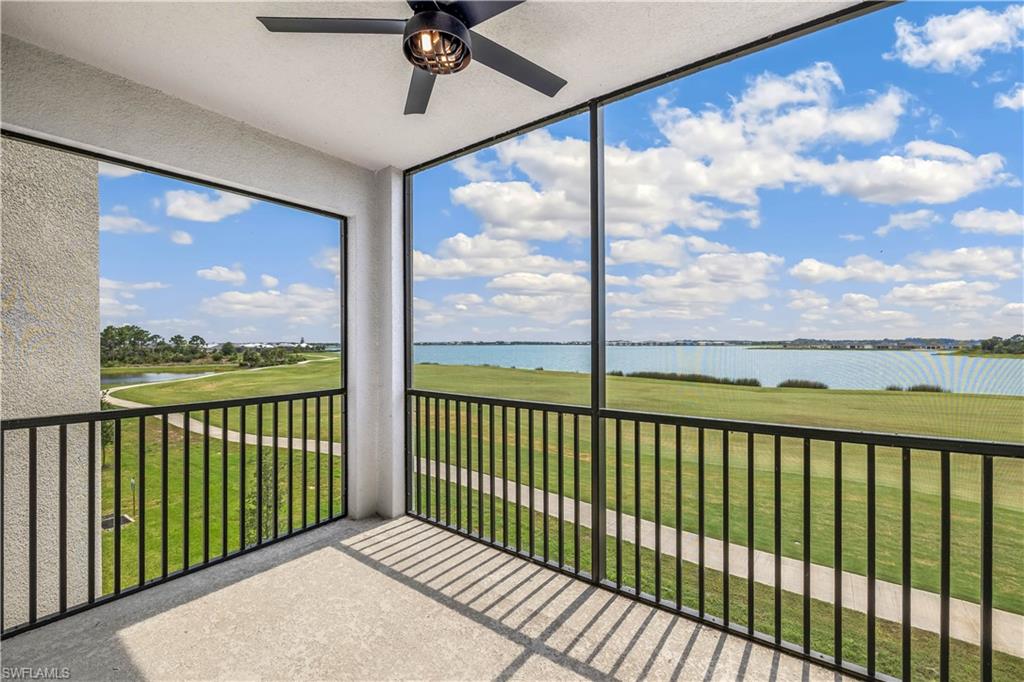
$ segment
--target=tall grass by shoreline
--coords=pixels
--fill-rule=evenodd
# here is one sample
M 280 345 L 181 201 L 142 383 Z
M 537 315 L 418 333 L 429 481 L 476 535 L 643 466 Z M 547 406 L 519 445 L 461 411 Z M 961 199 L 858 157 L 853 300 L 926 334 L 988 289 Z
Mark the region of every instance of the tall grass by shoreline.
M 612 376 L 688 382 L 743 386 L 756 387 L 761 387 L 760 381 L 753 378 L 739 378 L 735 379 L 695 373 L 686 373 L 643 371 L 625 373 L 621 371 L 610 371 L 607 375 Z

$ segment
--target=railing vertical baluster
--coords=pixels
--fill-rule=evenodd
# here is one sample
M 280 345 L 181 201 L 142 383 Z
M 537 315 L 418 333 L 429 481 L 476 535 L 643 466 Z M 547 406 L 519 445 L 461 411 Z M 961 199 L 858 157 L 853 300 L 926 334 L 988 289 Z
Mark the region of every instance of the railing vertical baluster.
M 484 432 L 483 419 L 483 403 L 477 403 L 477 470 L 478 492 L 478 518 L 479 528 L 478 537 L 482 538 L 485 530 L 483 470 L 483 436 Z
M 292 400 L 288 400 L 287 438 L 288 460 L 287 487 L 288 489 L 287 498 L 288 520 L 288 534 L 290 535 L 294 529 L 294 508 L 293 504 L 294 492 L 294 462 L 293 439 L 294 404 Z M 419 498 L 417 486 L 417 502 Z
M 413 447 L 413 458 L 412 462 L 413 472 L 413 487 L 414 509 L 417 514 L 423 514 L 423 507 L 421 503 L 421 485 L 420 475 L 422 452 L 422 443 L 423 429 L 422 425 L 423 417 L 423 410 L 421 406 L 422 398 L 419 396 L 413 396 L 413 418 L 414 428 L 412 436 L 414 440 Z
M 535 487 L 534 452 L 534 411 L 532 408 L 528 410 L 528 462 L 529 490 L 528 538 L 529 554 L 532 559 L 535 555 L 534 520 L 534 491 Z
M 255 405 L 256 409 L 256 441 L 257 448 L 255 489 L 256 487 L 256 545 L 262 544 L 264 540 L 263 513 L 264 509 L 263 490 L 264 473 L 263 469 L 264 451 L 263 423 L 264 403 L 260 402 Z
M 700 617 L 704 618 L 705 612 L 705 433 L 703 427 L 698 427 L 698 609 Z
M 641 557 L 642 536 L 641 531 L 641 519 L 642 515 L 641 506 L 641 422 L 634 420 L 634 509 L 634 557 L 636 592 L 638 596 L 642 594 L 641 583 L 642 574 Z
M 834 658 L 836 665 L 843 666 L 842 626 L 843 620 L 842 570 L 843 565 L 842 544 L 842 441 L 836 440 L 834 446 L 834 463 L 833 467 L 834 495 L 834 564 L 833 568 L 834 584 L 833 606 L 834 616 Z
M 316 465 L 315 482 L 316 508 L 315 517 L 316 523 L 320 523 L 322 519 L 322 499 L 321 476 L 322 472 L 321 421 L 321 413 L 322 407 L 321 400 L 321 396 L 317 395 L 315 401 L 315 415 L 314 420 L 315 442 L 315 461 Z
M 466 405 L 466 478 L 467 500 L 466 508 L 467 524 L 466 529 L 468 533 L 472 534 L 473 530 L 473 461 L 472 450 L 473 438 L 472 434 L 473 406 L 471 402 L 467 400 Z
M 949 678 L 949 656 L 950 650 L 949 633 L 950 611 L 950 571 L 951 491 L 950 452 L 944 449 L 940 454 L 941 485 L 940 496 L 940 643 L 939 676 L 941 682 L 947 682 Z
M 542 411 L 542 417 L 543 421 L 542 428 L 542 495 L 543 521 L 542 525 L 543 539 L 542 545 L 544 562 L 547 562 L 549 558 L 549 545 L 548 530 L 549 508 L 548 482 L 549 476 L 548 449 L 549 445 L 548 440 L 548 426 L 549 419 L 547 411 Z
M 802 587 L 803 597 L 803 653 L 809 653 L 811 649 L 811 599 L 810 595 L 811 575 L 811 556 L 810 549 L 811 527 L 811 445 L 809 439 L 803 438 L 803 445 L 803 550 L 803 583 Z
M 208 409 L 204 409 L 203 414 L 203 545 L 203 563 L 209 563 L 210 505 L 210 415 Z
M 580 460 L 579 437 L 579 414 L 573 414 L 573 469 L 574 487 L 573 491 L 574 501 L 574 521 L 573 525 L 574 533 L 574 565 L 576 574 L 580 574 Z
M 58 483 L 59 528 L 58 533 L 59 555 L 59 612 L 64 613 L 67 609 L 67 428 L 66 424 L 60 424 L 59 429 L 59 460 Z
M 140 586 L 145 584 L 146 560 L 146 500 L 145 496 L 146 484 L 146 464 L 145 459 L 146 451 L 145 418 L 140 416 L 138 426 L 139 432 L 138 455 L 138 549 L 138 582 Z
M 773 480 L 774 486 L 773 496 L 774 510 L 773 516 L 774 528 L 774 638 L 776 646 L 782 643 L 782 593 L 781 584 L 782 536 L 781 469 L 781 439 L 780 435 L 774 435 L 774 444 Z
M 226 557 L 228 553 L 228 469 L 229 448 L 228 429 L 228 408 L 224 407 L 221 411 L 221 532 L 221 556 Z
M 521 499 L 522 482 L 521 479 L 521 411 L 517 406 L 514 413 L 515 441 L 514 445 L 515 453 L 515 474 L 516 482 L 515 487 L 516 501 L 515 505 L 516 511 L 516 521 L 515 525 L 516 541 L 516 551 L 520 553 L 521 549 L 522 512 Z
M 730 504 L 729 483 L 730 465 L 729 430 L 722 430 L 722 477 L 723 485 L 722 492 L 723 576 L 722 580 L 723 622 L 727 628 L 730 623 L 730 579 L 731 575 L 729 554 L 730 540 L 730 527 L 729 516 Z
M 623 556 L 623 470 L 622 461 L 623 457 L 622 442 L 622 422 L 621 418 L 615 418 L 615 456 L 616 478 L 616 496 L 615 500 L 616 510 L 616 588 L 621 590 L 623 579 L 623 572 L 622 568 Z
M 302 398 L 302 422 L 301 426 L 302 430 L 301 442 L 302 468 L 301 483 L 302 487 L 301 497 L 302 513 L 301 517 L 302 523 L 302 528 L 308 527 L 308 398 Z
M 87 494 L 88 506 L 87 573 L 88 589 L 88 603 L 95 603 L 96 572 L 95 568 L 96 506 L 96 421 L 88 421 L 88 442 L 87 446 L 88 466 Z M 0 501 L 0 514 L 2 514 L 2 501 Z M 0 516 L 0 527 L 4 521 Z M 2 469 L 0 469 L 0 479 L 2 479 Z M 2 622 L 2 615 L 0 615 L 0 622 Z
M 37 568 L 37 528 L 38 524 L 37 511 L 37 431 L 35 427 L 31 427 L 28 434 L 29 444 L 28 483 L 28 519 L 29 523 L 28 544 L 28 601 L 29 623 L 35 623 L 37 619 L 37 585 L 38 581 Z M 115 534 L 115 551 L 119 550 L 119 534 Z M 115 591 L 118 585 L 115 581 Z
M 502 421 L 502 489 L 503 511 L 503 543 L 506 547 L 510 546 L 508 537 L 509 527 L 509 521 L 508 514 L 509 510 L 508 499 L 508 465 L 507 458 L 508 454 L 507 441 L 507 427 L 508 419 L 507 408 L 501 407 Z
M 433 406 L 434 421 L 433 426 L 435 462 L 431 463 L 434 472 L 435 500 L 433 518 L 439 522 L 441 519 L 441 507 L 442 503 L 441 494 L 441 471 L 440 420 L 441 404 L 439 398 L 435 398 Z
M 272 459 L 273 481 L 272 501 L 273 509 L 272 514 L 273 528 L 273 532 L 272 536 L 275 538 L 279 537 L 279 444 L 278 440 L 279 434 L 279 403 L 275 400 L 272 406 Z M 329 457 L 329 464 L 333 459 L 333 442 L 330 442 L 331 454 Z M 328 400 L 329 405 L 332 404 L 333 397 L 329 395 Z M 329 500 L 333 501 L 329 494 Z M 333 441 L 333 437 L 328 440 Z
M 445 445 L 444 449 L 445 457 L 444 477 L 445 483 L 445 523 L 451 526 L 451 516 L 450 518 L 451 505 L 450 500 L 451 496 L 450 473 L 450 427 L 451 423 L 450 416 L 450 401 L 446 398 L 444 402 L 445 408 L 444 414 L 445 418 L 444 437 Z
M 867 461 L 866 465 L 867 489 L 866 505 L 867 509 L 867 517 L 866 538 L 867 542 L 866 553 L 867 587 L 867 672 L 868 676 L 874 676 L 876 663 L 876 627 L 875 594 L 876 508 L 876 480 L 875 476 L 876 456 L 875 445 L 870 443 L 867 447 Z
M 661 562 L 662 558 L 661 537 L 661 438 L 660 423 L 656 422 L 654 426 L 654 464 L 655 492 L 654 496 L 655 504 L 655 598 L 660 603 L 662 591 L 661 587 L 662 579 Z
M 993 457 L 985 454 L 982 461 L 982 491 L 981 580 L 981 635 L 980 639 L 981 673 L 981 682 L 989 682 L 993 675 L 993 643 L 992 639 L 993 601 L 993 527 L 994 523 L 993 500 L 994 493 L 993 484 Z
M 246 549 L 246 510 L 245 506 L 246 490 L 246 462 L 247 440 L 246 421 L 247 407 L 243 405 L 239 407 L 239 551 Z
M 680 425 L 675 425 L 675 526 L 676 530 L 675 547 L 676 562 L 675 567 L 675 584 L 676 608 L 681 610 L 682 604 L 682 481 L 683 476 L 682 465 L 682 430 Z
M 169 460 L 168 427 L 169 415 L 165 413 L 161 418 L 161 577 L 166 578 L 168 574 L 169 512 Z
M 493 543 L 496 539 L 496 481 L 495 424 L 494 426 L 495 415 L 494 404 L 490 403 L 488 411 L 488 431 L 489 453 L 489 496 L 490 502 L 489 506 L 490 516 L 490 539 Z
M 186 410 L 183 414 L 183 527 L 182 540 L 183 546 L 182 568 L 187 569 L 190 564 L 189 530 L 190 526 L 190 435 L 191 429 L 190 412 Z
M 328 458 L 328 518 L 334 518 L 334 461 L 335 457 L 334 424 L 334 395 L 328 396 L 328 445 L 329 449 Z M 277 490 L 278 484 L 276 431 L 275 432 L 275 491 Z M 277 526 L 276 518 L 278 502 L 275 496 L 275 538 Z M 275 425 L 278 422 L 275 416 Z
M 120 594 L 121 588 L 121 435 L 121 422 L 120 418 L 114 418 L 114 463 L 113 470 L 114 498 L 113 533 L 114 537 L 113 544 L 113 590 L 115 595 Z M 34 542 L 30 538 L 30 550 L 34 550 Z M 35 509 L 33 503 L 31 515 L 35 517 Z M 32 571 L 32 579 L 35 579 L 33 566 Z M 34 620 L 34 614 L 31 620 Z
M 754 605 L 755 561 L 755 530 L 754 526 L 755 486 L 755 444 L 753 432 L 748 432 L 747 445 L 747 536 L 748 556 L 747 601 L 748 634 L 753 634 L 755 609 Z
M 556 420 L 558 445 L 557 452 L 557 479 L 558 501 L 558 527 L 557 531 L 558 547 L 558 562 L 559 566 L 564 566 L 564 445 L 564 435 L 563 431 L 564 423 L 564 413 L 558 411 Z
M 5 468 L 6 455 L 5 451 L 6 431 L 0 428 L 0 594 L 0 614 L 0 631 L 4 630 L 2 625 L 6 622 L 4 615 L 5 611 L 4 606 L 3 578 L 5 574 L 5 552 L 1 550 L 5 547 L 5 502 Z M 90 434 L 94 434 L 93 422 L 90 422 Z M 90 580 L 93 572 L 90 570 Z M 94 530 L 90 527 L 90 533 Z M 90 602 L 92 601 L 90 594 Z
M 901 526 L 902 536 L 901 548 L 902 552 L 902 620 L 901 624 L 902 638 L 902 648 L 901 655 L 903 680 L 910 680 L 912 672 L 911 641 L 911 524 L 911 470 L 910 449 L 905 447 L 902 450 L 901 464 L 902 482 L 901 488 L 902 504 Z
M 462 527 L 462 481 L 461 473 L 462 469 L 461 446 L 461 401 L 456 400 L 455 407 L 455 454 L 456 464 L 455 468 L 456 480 L 455 492 L 456 520 L 455 526 L 457 529 Z

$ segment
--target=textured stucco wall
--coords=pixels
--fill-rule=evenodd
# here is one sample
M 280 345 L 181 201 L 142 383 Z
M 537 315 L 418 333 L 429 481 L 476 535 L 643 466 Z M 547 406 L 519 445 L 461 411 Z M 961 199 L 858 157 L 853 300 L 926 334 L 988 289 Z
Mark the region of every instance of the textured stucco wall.
M 401 513 L 394 505 L 389 478 L 383 478 L 381 462 L 401 458 L 403 444 L 401 405 L 401 174 L 390 168 L 376 173 L 308 147 L 301 146 L 115 75 L 5 35 L 2 39 L 2 116 L 4 127 L 106 154 L 346 215 L 349 219 L 348 276 L 349 415 L 350 503 L 352 516 Z M 338 111 L 337 125 L 345 126 L 345 111 Z
M 0 222 L 0 291 L 2 295 L 0 407 L 4 419 L 99 410 L 98 190 L 97 162 L 4 138 L 0 152 L 2 212 Z M 23 621 L 27 614 L 28 452 L 26 431 L 6 434 L 4 466 L 5 515 L 4 614 L 8 623 Z M 37 432 L 39 615 L 57 610 L 58 502 L 58 429 L 50 427 Z M 84 424 L 68 428 L 68 604 L 83 602 L 87 593 L 87 542 L 88 440 Z

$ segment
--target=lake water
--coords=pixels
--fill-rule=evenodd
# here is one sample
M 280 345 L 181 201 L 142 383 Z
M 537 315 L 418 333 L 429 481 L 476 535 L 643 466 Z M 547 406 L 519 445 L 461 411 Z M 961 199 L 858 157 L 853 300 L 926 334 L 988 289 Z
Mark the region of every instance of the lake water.
M 124 385 L 139 384 L 203 376 L 213 374 L 213 372 L 148 372 L 146 373 L 122 374 L 106 376 L 102 376 L 101 381 L 104 385 Z
M 698 373 L 727 378 L 756 378 L 765 386 L 774 386 L 787 379 L 805 379 L 819 381 L 837 389 L 883 389 L 890 385 L 934 384 L 952 392 L 1024 396 L 1024 359 L 957 356 L 925 351 L 868 351 L 759 349 L 736 346 L 609 346 L 607 350 L 607 370 L 627 372 L 648 371 Z M 419 345 L 414 347 L 415 363 L 429 362 L 441 364 L 481 365 L 581 372 L 589 372 L 591 350 L 585 345 Z

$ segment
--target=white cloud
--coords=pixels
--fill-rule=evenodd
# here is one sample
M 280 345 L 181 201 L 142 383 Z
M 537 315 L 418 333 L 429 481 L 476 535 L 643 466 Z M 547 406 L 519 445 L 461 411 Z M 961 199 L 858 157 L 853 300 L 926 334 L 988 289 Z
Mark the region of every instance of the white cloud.
M 502 293 L 491 298 L 489 303 L 501 311 L 513 314 L 524 315 L 537 320 L 554 324 L 565 322 L 569 318 L 574 317 L 580 312 L 589 308 L 590 301 L 588 294 L 564 294 Z
M 170 239 L 174 243 L 180 245 L 189 245 L 193 243 L 193 239 L 190 233 L 180 230 L 171 231 Z
M 103 177 L 118 178 L 128 177 L 140 173 L 141 171 L 124 166 L 100 161 L 98 164 L 98 174 Z
M 590 287 L 588 279 L 579 275 L 564 273 L 553 273 L 546 275 L 536 273 L 518 272 L 499 276 L 488 283 L 486 287 L 507 291 L 537 293 L 547 293 L 588 294 Z
M 803 281 L 814 283 L 848 281 L 881 282 L 956 278 L 968 276 L 994 277 L 1000 279 L 1008 279 L 1018 276 L 1020 265 L 1013 250 L 999 247 L 964 247 L 953 250 L 936 250 L 931 252 L 911 254 L 908 258 L 909 265 L 899 264 L 888 264 L 863 254 L 847 258 L 843 265 L 829 264 L 813 258 L 805 258 L 789 270 L 790 274 Z
M 170 287 L 170 285 L 158 281 L 128 282 L 113 280 L 107 278 L 101 277 L 99 283 L 101 294 L 120 295 L 124 295 L 128 292 L 162 289 Z
M 472 154 L 456 159 L 453 163 L 454 169 L 460 173 L 468 180 L 472 182 L 487 181 L 495 180 L 494 174 L 498 164 L 496 161 L 481 162 L 476 154 Z
M 584 261 L 566 261 L 550 256 L 538 254 L 526 243 L 512 239 L 496 239 L 484 234 L 469 236 L 459 233 L 442 241 L 436 250 L 437 256 L 417 251 L 413 252 L 413 270 L 416 280 L 435 279 L 457 279 L 469 277 L 495 276 L 512 272 L 531 272 L 542 273 L 582 271 L 588 269 Z
M 978 208 L 973 210 L 957 212 L 952 219 L 952 224 L 964 232 L 985 233 L 1008 236 L 1024 235 L 1024 216 L 1011 209 L 1001 211 Z
M 279 283 L 279 279 L 271 275 L 265 273 L 260 275 L 260 280 L 263 287 L 270 289 L 276 288 Z
M 789 308 L 802 311 L 817 310 L 827 308 L 829 302 L 828 298 L 812 290 L 806 289 L 801 290 L 790 290 L 788 293 L 790 301 L 787 305 Z
M 99 230 L 102 232 L 109 232 L 119 234 L 144 233 L 156 233 L 160 228 L 151 225 L 133 216 L 125 214 L 108 214 L 99 216 Z
M 99 293 L 100 313 L 102 318 L 121 319 L 136 316 L 144 312 L 143 307 L 137 304 L 128 302 L 135 298 L 135 292 L 162 289 L 166 288 L 170 285 L 157 281 L 131 282 L 119 281 L 101 277 L 99 281 Z
M 216 190 L 211 194 L 189 190 L 174 190 L 165 193 L 164 200 L 167 215 L 172 217 L 201 222 L 217 222 L 227 217 L 241 213 L 247 210 L 255 203 L 253 199 L 239 195 Z
M 887 223 L 881 226 L 874 231 L 875 235 L 884 236 L 894 229 L 909 231 L 915 231 L 925 229 L 936 223 L 941 222 L 941 218 L 933 211 L 929 209 L 920 209 L 912 212 L 893 213 L 890 216 Z
M 666 234 L 647 238 L 616 240 L 610 242 L 609 253 L 607 259 L 609 264 L 645 263 L 670 267 L 678 267 L 688 260 L 688 253 L 729 253 L 732 249 L 727 245 L 697 236 L 680 236 L 672 234 Z
M 237 286 L 245 282 L 246 276 L 244 272 L 238 266 L 230 267 L 219 265 L 215 265 L 208 268 L 201 269 L 196 271 L 196 275 L 201 278 L 213 281 L 229 283 Z
M 285 291 L 265 291 L 247 292 L 233 291 L 225 292 L 213 297 L 203 299 L 200 304 L 200 310 L 211 315 L 230 317 L 281 317 L 293 324 L 307 324 L 338 316 L 340 312 L 340 304 L 338 292 L 333 289 L 318 288 L 304 283 L 290 284 Z
M 935 311 L 951 311 L 982 308 L 1002 303 L 1002 299 L 989 293 L 999 287 L 994 282 L 954 280 L 925 285 L 909 284 L 893 288 L 884 298 L 886 301 L 900 305 L 925 307 Z
M 1018 83 L 1015 88 L 1005 93 L 998 93 L 994 100 L 994 105 L 998 108 L 1005 108 L 1018 111 L 1024 108 L 1024 84 Z
M 1004 304 L 994 315 L 995 319 L 1000 320 L 1005 320 L 1012 325 L 1011 330 L 1011 334 L 1024 333 L 1024 303 L 1018 302 Z
M 1008 5 L 1001 13 L 981 6 L 962 10 L 955 14 L 933 16 L 919 26 L 901 18 L 897 19 L 894 26 L 897 37 L 893 50 L 883 56 L 887 59 L 897 59 L 914 68 L 929 68 L 941 72 L 965 71 L 970 72 L 977 70 L 984 62 L 983 53 L 988 52 L 1008 52 L 1020 46 L 1024 29 L 1024 5 Z
M 872 204 L 950 203 L 982 189 L 1016 182 L 1001 154 L 989 153 L 976 155 L 964 149 L 918 139 L 884 155 L 854 158 L 844 155 L 826 156 L 834 147 L 873 144 L 889 140 L 898 129 L 910 96 L 896 88 L 868 94 L 857 104 L 842 107 L 836 101 L 843 92 L 843 82 L 832 65 L 824 62 L 784 75 L 765 73 L 753 79 L 725 110 L 709 105 L 694 111 L 660 99 L 652 117 L 665 142 L 641 150 L 623 145 L 606 147 L 606 228 L 610 238 L 653 239 L 673 225 L 682 229 L 716 230 L 728 221 L 740 221 L 757 228 L 762 191 L 816 186 L 829 194 L 845 194 Z M 537 240 L 585 239 L 589 233 L 589 151 L 587 141 L 573 138 L 558 139 L 541 129 L 495 146 L 498 167 L 488 166 L 486 176 L 470 165 L 475 181 L 452 190 L 450 199 L 476 213 L 486 236 L 496 239 Z M 495 179 L 514 170 L 526 179 L 503 182 Z M 679 262 L 658 253 L 660 263 Z
M 839 237 L 841 239 L 848 242 L 853 242 L 862 241 L 866 238 L 862 235 L 850 233 L 846 233 L 844 234 L 840 234 Z

